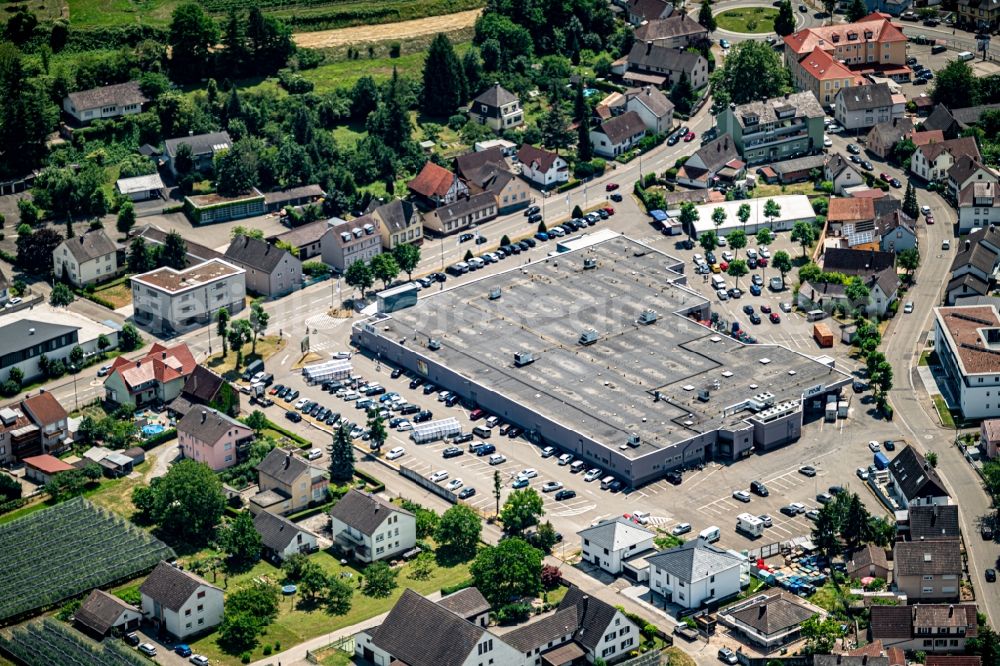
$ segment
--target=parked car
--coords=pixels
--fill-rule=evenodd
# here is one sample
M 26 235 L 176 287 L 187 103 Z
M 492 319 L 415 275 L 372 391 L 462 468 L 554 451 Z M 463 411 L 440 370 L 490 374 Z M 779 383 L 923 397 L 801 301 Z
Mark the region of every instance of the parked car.
M 748 503 L 751 501 L 751 497 L 749 493 L 745 491 L 741 490 L 737 490 L 732 493 L 732 497 L 737 500 L 744 503 Z
M 402 447 L 395 447 L 388 452 L 386 456 L 387 460 L 393 460 L 397 459 L 401 457 L 405 454 L 405 449 Z
M 440 470 L 435 472 L 430 475 L 429 480 L 435 483 L 438 483 L 443 480 L 448 478 L 449 475 L 447 471 L 443 470 Z
M 543 484 L 542 488 L 542 492 L 548 493 L 549 492 L 553 492 L 559 490 L 563 488 L 563 484 L 558 481 L 548 481 Z
M 871 440 L 868 444 L 868 448 L 874 453 L 880 452 L 881 447 L 879 442 L 875 440 Z
M 738 663 L 738 659 L 735 651 L 728 647 L 721 647 L 718 652 L 718 659 L 724 663 L 734 665 Z
M 690 523 L 683 522 L 676 525 L 671 531 L 672 536 L 680 536 L 687 533 L 691 533 L 692 527 Z
M 569 489 L 564 489 L 557 491 L 553 498 L 557 501 L 562 501 L 570 499 L 576 497 L 576 491 Z
M 800 467 L 798 471 L 805 476 L 810 477 L 815 477 L 817 473 L 815 467 L 809 465 Z
M 464 451 L 460 448 L 455 446 L 451 446 L 444 449 L 442 453 L 443 458 L 447 459 L 460 456 L 464 454 Z
M 476 494 L 476 488 L 469 486 L 471 487 L 466 487 L 461 490 L 458 494 L 458 499 L 468 499 Z
M 446 489 L 454 492 L 463 486 L 463 481 L 459 478 L 455 478 L 450 481 L 446 485 Z

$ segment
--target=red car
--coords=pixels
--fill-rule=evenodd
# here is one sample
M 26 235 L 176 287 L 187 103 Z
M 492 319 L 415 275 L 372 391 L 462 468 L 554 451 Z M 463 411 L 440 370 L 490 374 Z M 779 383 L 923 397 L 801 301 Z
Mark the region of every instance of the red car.
M 775 312 L 771 312 L 773 313 L 770 313 L 769 318 L 772 323 L 776 324 L 780 323 L 781 319 L 779 314 Z
M 603 209 L 609 216 L 613 216 L 615 214 L 615 210 L 612 206 L 608 206 L 603 208 Z
M 684 142 L 689 142 L 693 141 L 696 137 L 696 133 L 692 132 L 690 132 L 683 138 Z
M 771 306 L 765 304 L 761 304 L 759 309 L 761 313 L 768 314 L 772 313 L 772 309 Z
M 478 408 L 471 411 L 469 415 L 470 420 L 474 421 L 479 419 L 486 415 L 485 414 L 484 410 Z
M 720 261 L 719 266 L 720 270 L 724 272 L 728 270 L 729 264 L 725 261 Z
M 609 192 L 616 190 L 620 187 L 617 183 L 609 183 L 607 184 L 606 185 L 606 191 Z
M 930 215 L 929 215 L 925 217 L 926 224 L 931 225 L 935 224 L 934 223 L 934 217 Z
M 767 267 L 768 265 L 768 259 L 763 257 L 758 257 L 757 262 L 758 266 L 761 267 Z
M 879 177 L 884 181 L 888 182 L 891 180 L 891 176 L 884 172 L 882 172 Z

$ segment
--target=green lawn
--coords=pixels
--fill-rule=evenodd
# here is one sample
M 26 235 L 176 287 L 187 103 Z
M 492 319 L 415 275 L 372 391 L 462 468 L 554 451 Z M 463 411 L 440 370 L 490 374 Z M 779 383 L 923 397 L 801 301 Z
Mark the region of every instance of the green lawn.
M 275 622 L 267 628 L 267 633 L 252 654 L 253 661 L 263 658 L 263 647 L 278 642 L 285 648 L 317 636 L 351 625 L 389 610 L 406 587 L 426 595 L 469 578 L 469 569 L 467 563 L 447 568 L 436 566 L 428 580 L 414 580 L 408 577 L 409 564 L 399 568 L 398 587 L 390 597 L 383 599 L 372 599 L 355 590 L 351 612 L 344 616 L 330 616 L 321 609 L 305 611 L 296 608 L 296 598 L 286 598 L 281 601 L 279 615 Z M 282 571 L 267 563 L 261 562 L 248 572 L 231 577 L 225 583 L 220 575 L 219 584 L 229 590 L 235 589 L 260 576 L 279 584 L 283 578 Z M 193 650 L 208 657 L 215 664 L 239 664 L 239 657 L 225 654 L 217 644 L 217 635 L 213 633 L 191 644 Z M 339 561 L 325 550 L 310 556 L 327 572 L 333 574 L 350 573 L 352 582 L 358 580 L 363 570 L 350 566 L 342 566 Z
M 774 33 L 774 21 L 778 14 L 778 10 L 772 7 L 746 7 L 748 8 L 730 9 L 715 15 L 717 23 L 719 29 L 743 33 Z
M 934 395 L 933 397 L 934 403 L 943 426 L 951 428 L 955 427 L 955 422 L 944 398 L 940 395 Z
M 357 60 L 345 60 L 324 64 L 314 69 L 304 70 L 301 73 L 304 78 L 314 83 L 316 92 L 320 93 L 329 92 L 338 88 L 351 88 L 361 76 L 370 76 L 377 81 L 383 81 L 391 78 L 394 66 L 400 77 L 421 78 L 426 53 L 421 51 L 402 55 L 398 58 L 382 57 L 371 59 L 363 57 Z M 472 42 L 464 42 L 453 45 L 459 58 L 470 48 Z

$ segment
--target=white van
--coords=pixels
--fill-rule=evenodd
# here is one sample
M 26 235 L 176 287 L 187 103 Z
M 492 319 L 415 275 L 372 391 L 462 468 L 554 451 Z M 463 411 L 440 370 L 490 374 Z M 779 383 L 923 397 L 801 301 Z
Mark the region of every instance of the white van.
M 964 51 L 957 54 L 957 59 L 964 62 L 973 60 L 975 56 L 972 52 Z
M 721 275 L 713 275 L 711 279 L 711 283 L 714 290 L 726 289 L 726 285 L 725 280 Z
M 807 320 L 811 322 L 821 320 L 826 317 L 826 312 L 823 310 L 816 309 L 818 310 L 812 310 L 807 313 Z
M 573 455 L 568 453 L 560 455 L 558 459 L 558 465 L 563 466 L 567 465 L 573 461 Z
M 584 471 L 586 468 L 586 463 L 581 460 L 576 460 L 570 465 L 570 469 L 571 473 L 578 473 Z
M 720 529 L 716 526 L 711 526 L 706 528 L 699 533 L 699 538 L 704 540 L 709 543 L 713 543 L 719 540 L 721 536 Z
M 616 479 L 613 475 L 609 475 L 601 479 L 601 483 L 600 488 L 603 490 L 607 490 L 610 486 Z
M 309 451 L 307 455 L 307 459 L 311 461 L 319 458 L 323 455 L 321 449 L 314 448 Z

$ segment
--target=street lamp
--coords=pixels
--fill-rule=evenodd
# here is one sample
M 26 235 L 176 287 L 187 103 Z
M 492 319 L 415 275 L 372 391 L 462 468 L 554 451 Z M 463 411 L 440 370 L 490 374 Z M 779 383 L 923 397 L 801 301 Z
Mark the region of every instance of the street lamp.
M 77 373 L 79 369 L 76 365 L 71 365 L 70 367 L 73 378 L 74 395 L 75 411 L 79 411 L 79 406 L 77 388 Z

